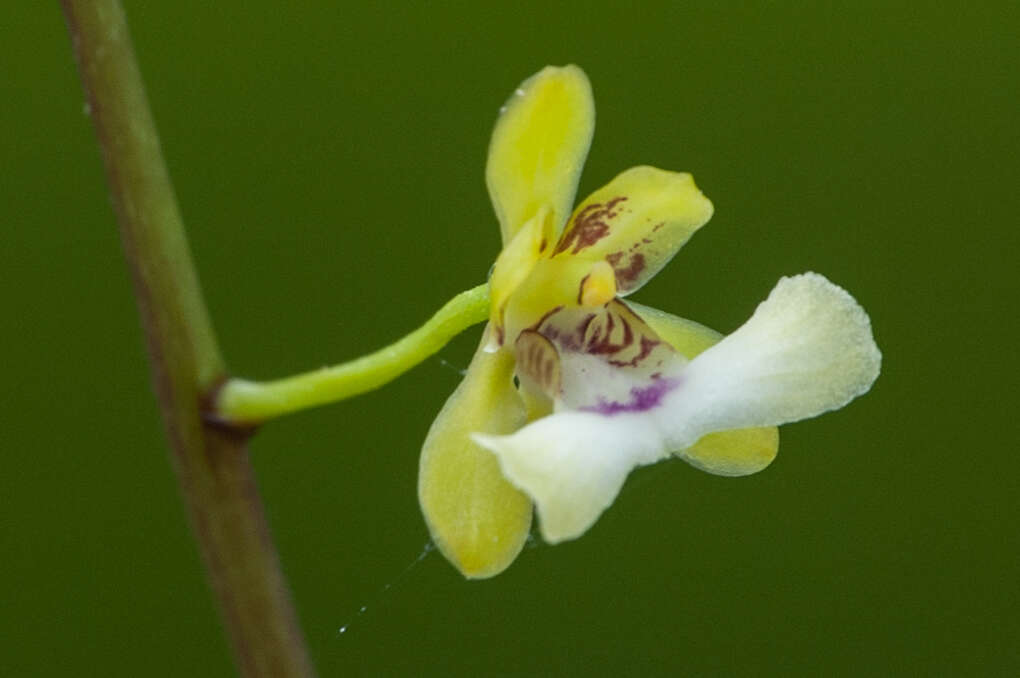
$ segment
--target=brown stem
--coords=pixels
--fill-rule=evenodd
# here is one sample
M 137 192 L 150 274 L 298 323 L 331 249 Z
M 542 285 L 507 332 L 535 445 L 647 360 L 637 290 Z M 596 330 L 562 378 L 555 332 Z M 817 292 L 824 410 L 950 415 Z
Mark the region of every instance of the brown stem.
M 247 432 L 202 422 L 203 398 L 224 375 L 224 367 L 204 303 L 129 37 L 123 10 L 118 0 L 61 0 L 103 158 L 150 355 L 153 378 L 180 486 L 241 673 L 246 676 L 310 676 L 313 672 L 260 503 L 246 447 Z

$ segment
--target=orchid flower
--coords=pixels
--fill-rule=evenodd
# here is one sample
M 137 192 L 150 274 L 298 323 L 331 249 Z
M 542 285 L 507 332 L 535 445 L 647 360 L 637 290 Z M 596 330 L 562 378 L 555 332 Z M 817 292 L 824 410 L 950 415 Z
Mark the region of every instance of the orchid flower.
M 534 506 L 543 538 L 551 544 L 581 536 L 613 501 L 632 468 L 677 456 L 708 472 L 734 477 L 763 470 L 777 456 L 779 424 L 805 419 L 842 406 L 868 390 L 880 371 L 880 358 L 866 313 L 848 293 L 814 272 L 782 279 L 744 325 L 725 338 L 702 325 L 622 299 L 644 285 L 712 215 L 713 207 L 689 175 L 640 166 L 625 171 L 570 210 L 594 128 L 594 106 L 588 79 L 578 67 L 547 68 L 523 82 L 500 112 L 489 150 L 486 182 L 500 224 L 503 246 L 491 273 L 489 323 L 462 382 L 443 407 L 424 441 L 420 462 L 419 500 L 435 545 L 468 578 L 490 577 L 507 568 L 528 538 Z

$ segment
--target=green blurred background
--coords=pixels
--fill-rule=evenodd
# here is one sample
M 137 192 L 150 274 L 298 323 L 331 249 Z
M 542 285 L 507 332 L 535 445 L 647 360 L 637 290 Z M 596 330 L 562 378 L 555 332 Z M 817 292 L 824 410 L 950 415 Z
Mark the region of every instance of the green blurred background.
M 434 552 L 402 575 L 428 541 L 415 496 L 418 451 L 430 422 L 458 381 L 478 337 L 474 330 L 384 390 L 265 426 L 252 445 L 263 498 L 316 664 L 322 675 L 1017 675 L 1020 671 L 1017 406 L 1018 25 L 1017 3 L 593 3 L 582 5 L 455 3 L 216 3 L 126 3 L 143 72 L 222 347 L 236 374 L 258 378 L 279 376 L 366 353 L 417 325 L 454 293 L 483 281 L 498 248 L 498 231 L 482 181 L 486 144 L 498 107 L 520 81 L 547 63 L 578 62 L 593 81 L 599 120 L 580 195 L 636 163 L 692 171 L 717 214 L 638 299 L 728 332 L 740 325 L 781 275 L 816 269 L 850 290 L 871 314 L 885 371 L 870 394 L 835 414 L 783 428 L 780 457 L 766 472 L 742 480 L 713 477 L 676 462 L 639 470 L 595 528 L 575 543 L 528 548 L 507 573 L 487 582 L 466 582 Z M 55 2 L 7 4 L 0 60 L 0 246 L 3 364 L 0 488 L 0 675 L 219 676 L 234 670 L 168 464 L 127 275 L 63 21 Z

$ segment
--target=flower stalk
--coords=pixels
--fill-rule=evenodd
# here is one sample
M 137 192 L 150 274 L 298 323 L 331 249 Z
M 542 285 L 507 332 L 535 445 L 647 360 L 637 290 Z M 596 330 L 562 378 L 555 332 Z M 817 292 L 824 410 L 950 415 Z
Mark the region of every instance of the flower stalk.
M 257 494 L 243 432 L 235 428 L 209 425 L 203 421 L 201 404 L 211 386 L 224 378 L 224 365 L 203 299 L 129 35 L 123 10 L 118 0 L 61 0 L 103 159 L 146 339 L 153 378 L 177 476 L 194 531 L 242 676 L 309 676 L 313 672 Z
M 233 425 L 253 425 L 288 413 L 345 399 L 380 387 L 432 355 L 463 330 L 486 319 L 489 313 L 489 285 L 483 284 L 455 296 L 422 326 L 391 345 L 355 360 L 268 382 L 257 382 L 239 379 L 228 379 L 216 394 L 209 417 Z

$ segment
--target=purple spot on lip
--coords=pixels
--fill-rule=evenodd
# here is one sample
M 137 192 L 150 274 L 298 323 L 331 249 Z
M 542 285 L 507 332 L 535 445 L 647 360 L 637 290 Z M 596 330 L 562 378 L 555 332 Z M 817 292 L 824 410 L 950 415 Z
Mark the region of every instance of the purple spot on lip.
M 657 379 L 650 385 L 646 387 L 635 387 L 630 390 L 631 398 L 628 402 L 608 401 L 601 398 L 596 405 L 580 408 L 581 411 L 591 412 L 607 416 L 612 416 L 626 412 L 645 412 L 660 405 L 664 396 L 680 384 L 680 379 Z

